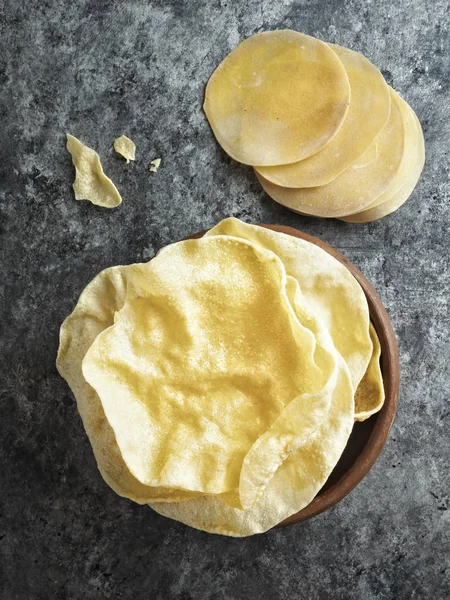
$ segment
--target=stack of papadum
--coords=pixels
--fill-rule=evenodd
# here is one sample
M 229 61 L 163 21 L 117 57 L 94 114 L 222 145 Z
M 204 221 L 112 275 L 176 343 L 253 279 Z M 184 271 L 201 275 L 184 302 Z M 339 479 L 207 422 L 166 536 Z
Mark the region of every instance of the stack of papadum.
M 424 142 L 420 124 L 413 110 L 385 81 L 382 75 L 370 61 L 357 52 L 290 30 L 283 30 L 257 34 L 244 41 L 231 52 L 216 69 L 207 84 L 204 107 L 209 122 L 220 145 L 235 160 L 254 167 L 256 175 L 267 194 L 277 202 L 299 213 L 321 217 L 333 217 L 352 222 L 366 222 L 378 219 L 398 209 L 410 196 L 420 176 L 424 162 Z
M 82 293 L 74 311 L 62 324 L 57 367 L 72 389 L 103 478 L 120 495 L 150 506 L 161 514 L 206 531 L 233 536 L 246 536 L 266 531 L 310 503 L 326 481 L 345 448 L 355 420 L 364 420 L 381 408 L 385 396 L 379 362 L 380 344 L 370 321 L 367 302 L 362 289 L 346 267 L 313 243 L 231 218 L 222 221 L 201 238 L 182 241 L 163 248 L 150 262 L 109 268 L 97 275 Z

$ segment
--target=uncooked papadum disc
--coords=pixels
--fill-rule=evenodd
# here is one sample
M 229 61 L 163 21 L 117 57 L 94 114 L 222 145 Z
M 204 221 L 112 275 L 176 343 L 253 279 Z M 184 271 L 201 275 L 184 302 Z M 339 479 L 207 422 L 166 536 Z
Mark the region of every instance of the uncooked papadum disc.
M 345 68 L 350 82 L 351 96 L 349 110 L 341 127 L 332 140 L 318 152 L 308 158 L 292 164 L 270 167 L 256 167 L 257 171 L 268 181 L 284 187 L 297 188 L 322 186 L 329 183 L 353 164 L 367 150 L 386 123 L 389 117 L 391 101 L 389 88 L 381 73 L 367 58 L 356 52 L 334 44 L 329 44 L 339 57 Z
M 328 184 L 323 186 L 311 188 L 288 188 L 279 186 L 270 182 L 264 178 L 256 171 L 256 175 L 262 186 L 268 195 L 277 202 L 295 211 L 309 215 L 329 218 L 345 216 L 363 210 L 377 199 L 388 187 L 396 175 L 400 166 L 405 144 L 405 132 L 399 104 L 398 94 L 391 88 L 391 108 L 389 120 L 369 148 L 354 164 Z
M 405 101 L 398 95 L 398 104 L 402 118 L 405 134 L 405 140 L 403 153 L 397 173 L 385 191 L 365 209 L 373 208 L 388 201 L 404 184 L 416 162 L 418 138 L 418 131 L 413 111 Z
M 415 148 L 416 157 L 409 173 L 405 179 L 402 186 L 383 203 L 369 208 L 359 213 L 351 215 L 341 219 L 347 222 L 356 223 L 361 223 L 370 222 L 379 219 L 392 213 L 402 206 L 408 199 L 412 193 L 419 179 L 423 169 L 425 160 L 425 150 L 423 134 L 420 123 L 415 113 L 413 113 L 418 135 L 417 144 Z
M 348 76 L 342 63 L 334 51 L 325 43 L 307 35 L 290 30 L 282 30 L 257 34 L 244 41 L 231 52 L 216 69 L 207 84 L 205 95 L 204 110 L 214 133 L 222 148 L 234 159 L 247 165 L 268 166 L 291 163 L 307 158 L 320 150 L 336 135 L 347 113 L 351 94 Z
M 341 218 L 343 220 L 347 222 L 360 223 L 369 222 L 383 217 L 395 211 L 408 199 L 415 187 L 419 179 L 424 166 L 425 156 L 425 152 L 423 135 L 420 123 L 415 113 L 407 103 L 402 100 L 403 104 L 403 116 L 407 130 L 408 145 L 405 149 L 402 165 L 396 178 L 388 188 L 376 201 L 363 211 Z

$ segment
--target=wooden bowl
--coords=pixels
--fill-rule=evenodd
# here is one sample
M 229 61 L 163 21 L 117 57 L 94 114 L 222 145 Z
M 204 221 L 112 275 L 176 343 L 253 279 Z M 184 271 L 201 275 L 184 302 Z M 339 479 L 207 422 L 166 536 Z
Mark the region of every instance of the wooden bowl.
M 338 503 L 365 477 L 377 459 L 386 441 L 396 413 L 400 380 L 400 369 L 397 342 L 388 314 L 374 288 L 358 269 L 343 254 L 319 239 L 290 227 L 260 224 L 260 226 L 311 242 L 323 249 L 347 267 L 360 284 L 367 298 L 371 320 L 377 332 L 381 346 L 381 366 L 385 391 L 385 401 L 381 410 L 363 422 L 355 422 L 346 447 L 340 459 L 323 487 L 311 503 L 300 511 L 281 522 L 277 527 L 289 525 L 304 521 L 321 513 Z M 194 238 L 201 237 L 205 232 L 200 232 L 189 237 Z

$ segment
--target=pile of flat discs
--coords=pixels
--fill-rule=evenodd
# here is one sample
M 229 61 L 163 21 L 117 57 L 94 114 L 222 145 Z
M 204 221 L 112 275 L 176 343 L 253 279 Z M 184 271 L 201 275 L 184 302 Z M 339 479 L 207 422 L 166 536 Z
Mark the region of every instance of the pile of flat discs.
M 419 120 L 409 105 L 387 84 L 379 70 L 367 59 L 357 52 L 290 30 L 281 30 L 257 34 L 244 41 L 227 56 L 214 72 L 207 85 L 204 108 L 209 122 L 220 145 L 235 160 L 254 167 L 256 175 L 267 194 L 277 202 L 297 212 L 311 216 L 339 218 L 351 222 L 366 222 L 376 220 L 398 209 L 410 196 L 421 174 L 425 157 L 423 136 Z
M 325 484 L 346 446 L 355 421 L 367 420 L 384 406 L 384 388 L 380 362 L 380 342 L 371 323 L 365 292 L 347 268 L 328 253 L 311 242 L 230 218 L 218 223 L 201 238 L 181 241 L 164 248 L 148 263 L 112 267 L 98 274 L 85 288 L 74 310 L 61 327 L 57 367 L 72 389 L 99 468 L 106 482 L 120 495 L 150 506 L 159 513 L 205 531 L 232 536 L 246 536 L 266 531 L 309 504 Z

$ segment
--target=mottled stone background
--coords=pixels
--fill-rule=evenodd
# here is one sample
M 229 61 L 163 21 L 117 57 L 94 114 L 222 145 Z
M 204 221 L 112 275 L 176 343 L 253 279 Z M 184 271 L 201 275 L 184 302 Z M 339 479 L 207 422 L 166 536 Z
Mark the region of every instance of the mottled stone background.
M 0 204 L 1 212 L 0 505 L 0 600 L 99 599 L 222 600 L 249 599 L 438 600 L 450 598 L 449 423 L 450 371 L 449 166 L 450 122 L 448 1 L 402 0 L 305 0 L 189 1 L 3 0 L 0 4 Z M 114 494 L 100 478 L 70 390 L 54 369 L 59 326 L 87 282 L 103 267 L 150 258 L 157 249 L 232 214 L 247 221 L 287 224 L 317 235 L 347 254 L 376 286 L 389 311 L 399 339 L 402 369 L 402 389 L 397 420 L 381 457 L 365 480 L 338 507 L 306 523 L 240 541 L 209 535 L 165 519 Z M 232 162 L 217 146 L 201 109 L 204 86 L 215 65 L 241 40 L 258 31 L 290 27 L 365 52 L 418 113 L 424 128 L 427 151 L 425 171 L 415 192 L 403 209 L 379 222 L 361 226 L 301 217 L 273 203 L 260 189 L 250 168 Z M 124 203 L 113 212 L 73 200 L 73 168 L 64 143 L 67 130 L 100 152 L 106 170 L 122 192 Z M 123 132 L 137 142 L 137 161 L 127 166 L 113 153 L 112 140 Z M 150 159 L 162 157 L 162 168 L 155 176 L 147 171 Z

